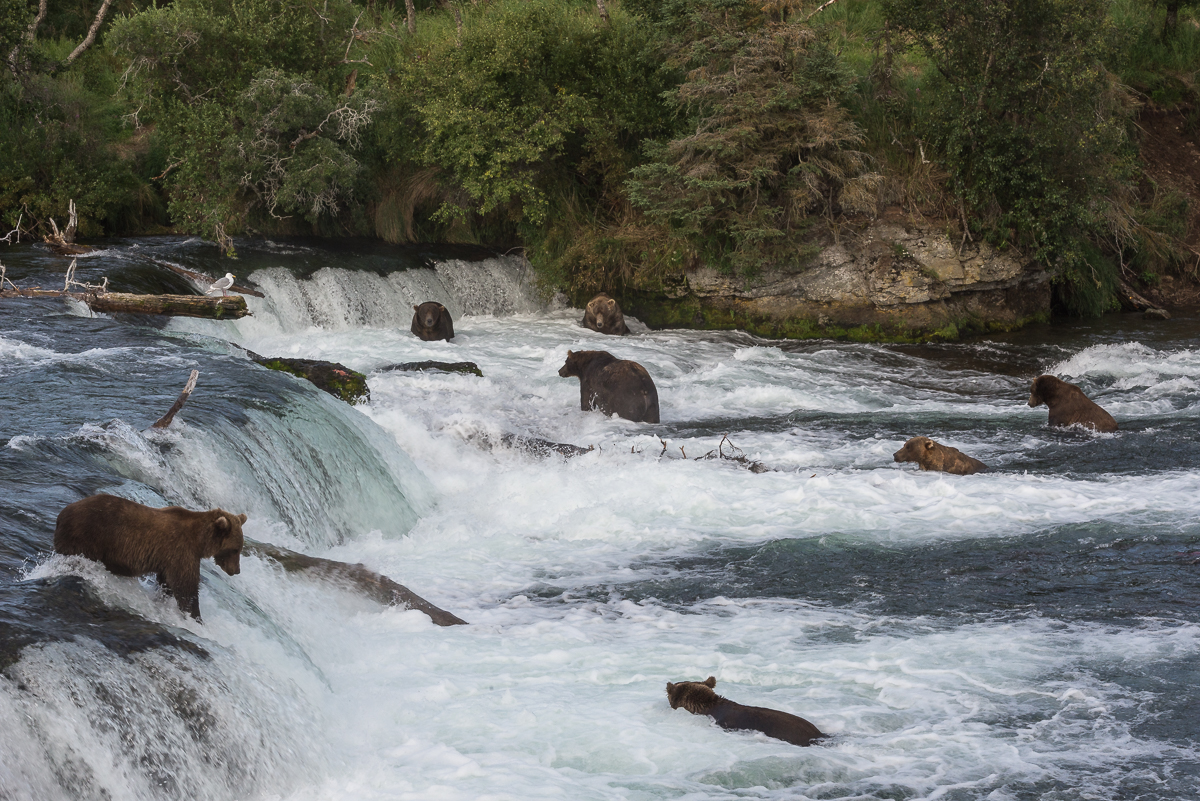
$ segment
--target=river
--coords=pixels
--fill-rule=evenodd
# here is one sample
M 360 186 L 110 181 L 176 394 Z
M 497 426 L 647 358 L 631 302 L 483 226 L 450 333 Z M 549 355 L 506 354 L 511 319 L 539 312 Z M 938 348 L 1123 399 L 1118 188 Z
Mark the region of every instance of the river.
M 195 239 L 117 239 L 78 262 L 78 277 L 137 292 L 187 289 L 161 262 L 253 280 L 267 296 L 247 299 L 254 316 L 235 322 L 98 316 L 58 300 L 0 300 L 0 799 L 784 799 L 1195 799 L 1200 701 L 1200 326 L 1191 317 L 1153 323 L 1123 315 L 929 347 L 770 341 L 735 332 L 647 331 L 611 338 L 579 327 L 580 312 L 540 297 L 521 259 L 478 251 L 240 240 L 235 262 Z M 191 621 L 147 579 L 118 578 L 88 560 L 52 555 L 53 520 L 64 505 L 101 490 L 145 503 L 247 513 L 246 536 L 326 558 L 368 565 L 471 624 L 448 628 L 247 555 L 233 578 L 206 561 L 199 599 L 205 622 Z M 603 349 L 644 364 L 658 385 L 662 424 L 639 424 L 579 410 L 579 381 L 557 376 L 568 349 Z M 805 749 L 757 734 L 727 732 L 666 702 L 665 682 L 709 677 L 729 699 L 798 713 L 832 736 Z M 1047 428 L 1047 410 L 1027 407 L 1029 379 L 1044 371 L 1077 383 L 1121 423 L 1114 436 Z M 244 353 L 334 360 L 368 374 L 371 401 L 351 407 L 297 378 L 256 366 Z M 926 434 L 988 463 L 991 473 L 965 477 L 923 472 L 891 459 L 907 437 Z M 61 286 L 67 261 L 32 245 L 0 250 L 9 278 L 24 286 Z M 413 303 L 441 300 L 454 315 L 454 342 L 421 342 L 407 331 Z M 501 444 L 506 433 L 594 448 L 580 457 L 541 456 Z M 485 376 L 379 369 L 420 360 L 475 361 Z M 171 404 L 193 368 L 201 372 L 197 389 L 169 430 L 146 430 Z M 768 467 L 701 456 L 722 449 Z

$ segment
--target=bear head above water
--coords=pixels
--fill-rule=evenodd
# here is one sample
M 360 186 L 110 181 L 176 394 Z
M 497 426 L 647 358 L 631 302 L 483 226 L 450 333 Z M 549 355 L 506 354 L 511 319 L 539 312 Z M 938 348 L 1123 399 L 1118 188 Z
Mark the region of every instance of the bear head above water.
M 630 331 L 625 322 L 617 301 L 603 293 L 596 295 L 586 306 L 582 325 L 587 328 L 602 333 L 612 335 L 628 335 Z
M 987 471 L 988 467 L 980 461 L 966 455 L 957 449 L 937 443 L 928 437 L 920 436 L 909 439 L 902 448 L 894 453 L 894 462 L 916 462 L 921 470 L 945 472 L 958 475 L 967 475 Z
M 455 336 L 451 316 L 449 312 L 442 304 L 430 301 L 414 306 L 414 314 L 410 329 L 413 334 L 424 341 L 449 340 Z
M 1078 425 L 1100 432 L 1109 433 L 1117 431 L 1118 427 L 1114 418 L 1102 408 L 1087 397 L 1080 388 L 1051 375 L 1040 375 L 1032 383 L 1028 405 L 1033 408 L 1045 403 L 1049 410 L 1049 424 L 1056 427 Z
M 752 730 L 801 746 L 807 746 L 825 736 L 815 725 L 804 719 L 786 712 L 767 708 L 746 706 L 719 696 L 714 691 L 716 679 L 710 675 L 704 682 L 688 681 L 675 683 L 667 682 L 666 690 L 671 709 L 682 707 L 693 714 L 711 716 L 720 727 L 730 730 Z

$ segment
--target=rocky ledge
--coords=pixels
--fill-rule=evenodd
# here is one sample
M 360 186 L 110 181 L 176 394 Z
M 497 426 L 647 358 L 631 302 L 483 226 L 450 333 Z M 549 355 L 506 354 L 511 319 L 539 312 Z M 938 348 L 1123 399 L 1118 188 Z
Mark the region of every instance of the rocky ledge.
M 742 329 L 761 336 L 791 338 L 829 337 L 868 341 L 923 341 L 958 338 L 961 334 L 1013 329 L 1050 316 L 1050 273 L 1012 251 L 999 251 L 984 243 L 958 242 L 928 223 L 916 224 L 895 211 L 824 249 L 799 272 L 768 271 L 749 278 L 726 275 L 708 267 L 650 282 L 641 282 L 618 293 L 624 310 L 654 328 Z

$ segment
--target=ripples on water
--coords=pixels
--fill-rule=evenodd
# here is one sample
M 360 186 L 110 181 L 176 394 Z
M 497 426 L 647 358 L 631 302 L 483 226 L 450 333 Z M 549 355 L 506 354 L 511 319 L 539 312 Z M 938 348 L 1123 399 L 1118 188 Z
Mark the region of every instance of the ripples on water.
M 2 301 L 0 319 L 0 798 L 452 798 L 1175 799 L 1195 796 L 1197 773 L 1200 527 L 1196 522 L 1200 331 L 1190 318 L 1152 324 L 1116 316 L 1094 324 L 1044 326 L 967 343 L 917 347 L 764 341 L 739 333 L 653 332 L 615 340 L 578 328 L 579 313 L 539 304 L 518 261 L 476 253 L 246 242 L 234 271 L 268 291 L 239 323 L 94 317 L 52 301 Z M 205 624 L 188 619 L 149 582 L 111 576 L 95 563 L 50 555 L 54 518 L 65 504 L 100 490 L 156 505 L 220 506 L 249 514 L 248 536 L 377 569 L 473 624 L 441 630 L 417 612 L 385 608 L 247 556 L 236 578 L 206 566 L 201 593 Z M 578 383 L 556 376 L 568 349 L 603 348 L 644 363 L 659 385 L 663 424 L 654 428 L 578 411 Z M 668 709 L 664 682 L 711 675 L 732 699 L 799 713 L 835 736 L 827 745 L 804 750 Z M 117 289 L 179 292 L 189 285 L 151 260 L 222 274 L 227 266 L 200 242 L 129 239 L 79 262 L 83 281 L 108 275 Z M 1043 371 L 1078 383 L 1121 422 L 1116 436 L 1047 429 L 1045 410 L 1026 407 L 1029 379 Z M 372 403 L 352 409 L 296 379 L 252 365 L 241 351 L 335 360 L 370 374 Z M 987 462 L 994 472 L 970 478 L 921 473 L 890 458 L 906 437 L 924 433 Z M 421 343 L 406 331 L 412 303 L 440 299 L 456 314 L 454 343 Z M 17 283 L 54 286 L 67 265 L 34 248 L 0 252 Z M 506 432 L 596 448 L 572 460 L 482 446 Z M 393 362 L 475 360 L 486 377 L 374 371 Z M 196 367 L 200 385 L 170 431 L 145 433 Z M 697 460 L 725 437 L 771 472 L 753 474 L 731 461 Z

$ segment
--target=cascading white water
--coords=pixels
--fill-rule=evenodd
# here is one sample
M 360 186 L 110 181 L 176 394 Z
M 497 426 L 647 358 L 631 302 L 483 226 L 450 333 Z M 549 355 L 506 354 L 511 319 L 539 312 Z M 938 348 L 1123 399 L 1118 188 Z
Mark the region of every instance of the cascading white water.
M 364 563 L 466 619 L 470 626 L 440 629 L 418 612 L 389 608 L 248 556 L 238 577 L 205 572 L 202 626 L 185 619 L 147 585 L 53 558 L 29 571 L 32 578 L 82 574 L 106 602 L 179 629 L 215 649 L 214 663 L 191 674 L 215 699 L 248 696 L 227 724 L 239 743 L 247 720 L 259 719 L 261 779 L 187 780 L 211 798 L 282 795 L 288 799 L 505 798 L 1107 798 L 1127 794 L 1159 799 L 1198 759 L 1191 742 L 1153 729 L 1171 710 L 1153 681 L 1200 655 L 1200 626 L 1181 612 L 1108 621 L 1106 602 L 1075 593 L 1083 612 L 1026 598 L 979 613 L 969 589 L 985 579 L 999 591 L 1062 550 L 1082 562 L 1154 546 L 1159 537 L 1200 537 L 1191 512 L 1200 472 L 1178 456 L 1200 417 L 1200 350 L 1123 344 L 1071 347 L 1038 366 L 1076 379 L 1122 421 L 1117 436 L 1048 431 L 1043 410 L 1025 407 L 1029 378 L 980 368 L 947 368 L 931 354 L 831 342 L 792 347 L 739 335 L 668 331 L 617 339 L 581 329 L 578 311 L 542 309 L 514 271 L 456 288 L 441 276 L 445 297 L 426 297 L 414 271 L 385 277 L 330 266 L 304 281 L 271 269 L 252 276 L 272 297 L 250 302 L 256 317 L 232 323 L 177 321 L 169 329 L 217 353 L 216 364 L 243 361 L 194 333 L 226 338 L 262 354 L 335 360 L 370 374 L 371 404 L 351 409 L 294 380 L 285 409 L 256 398 L 238 416 L 191 418 L 167 441 L 125 431 L 107 449 L 130 494 L 146 483 L 173 497 L 252 512 L 248 532 L 328 558 Z M 658 385 L 664 424 L 649 427 L 580 411 L 578 381 L 557 376 L 568 349 L 604 349 L 645 364 Z M 835 737 L 824 746 L 802 750 L 761 735 L 732 733 L 666 705 L 664 683 L 710 676 L 731 699 L 799 713 Z M 70 705 L 27 699 L 11 684 L 0 693 L 0 718 L 41 710 L 33 734 L 12 740 L 22 755 L 8 775 L 59 786 L 37 750 L 72 742 Z M 925 473 L 893 463 L 892 452 L 915 434 L 928 434 L 988 462 L 994 472 L 967 478 Z M 456 313 L 454 342 L 421 342 L 407 332 L 412 303 L 440 299 Z M 496 444 L 505 432 L 596 448 L 584 456 L 542 458 Z M 477 362 L 485 376 L 372 371 L 392 363 L 428 360 Z M 176 738 L 158 710 L 139 725 L 164 734 L 192 778 L 201 774 L 203 748 Z M 698 460 L 726 436 L 772 471 L 756 475 L 725 459 Z M 21 671 L 51 670 L 50 699 L 70 696 L 69 681 L 44 665 L 80 655 L 23 656 Z M 148 770 L 103 784 L 115 796 L 155 797 Z M 887 606 L 900 583 L 922 581 L 960 593 L 943 606 L 922 605 L 923 584 L 904 585 L 904 605 Z M 996 578 L 990 560 L 1015 541 L 1024 566 Z M 966 543 L 978 548 L 946 569 L 931 557 Z M 1047 572 L 1041 592 L 1049 599 L 1075 589 Z M 84 738 L 97 763 L 113 744 L 101 732 Z M 1161 442 L 1160 464 L 1128 463 Z M 388 528 L 403 507 L 414 509 L 415 523 Z M 811 558 L 788 562 L 788 544 L 798 541 Z M 161 657 L 149 654 L 134 661 L 149 676 Z M 829 573 L 854 601 L 833 601 Z M 246 688 L 220 678 L 231 669 L 248 675 Z M 861 550 L 859 568 L 836 559 Z M 107 708 L 85 694 L 82 709 Z

